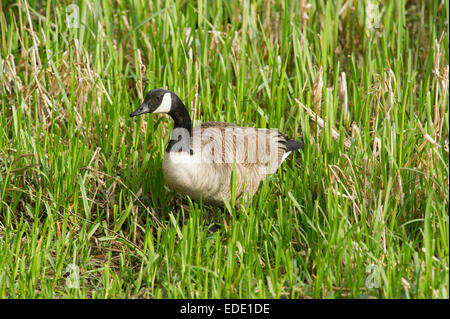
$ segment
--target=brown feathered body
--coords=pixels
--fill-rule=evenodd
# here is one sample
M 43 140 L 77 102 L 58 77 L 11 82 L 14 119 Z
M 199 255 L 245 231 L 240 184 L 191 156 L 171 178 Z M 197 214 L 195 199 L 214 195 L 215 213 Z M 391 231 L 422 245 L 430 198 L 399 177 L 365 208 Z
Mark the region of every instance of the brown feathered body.
M 235 170 L 235 179 L 236 199 L 243 197 L 245 201 L 251 198 L 258 189 L 261 182 L 267 175 L 275 172 L 286 157 L 291 152 L 285 147 L 288 140 L 285 136 L 272 129 L 258 129 L 247 127 L 240 127 L 229 123 L 219 122 L 208 122 L 193 128 L 190 140 L 191 152 L 165 152 L 163 163 L 163 170 L 166 180 L 171 187 L 180 193 L 189 196 L 196 201 L 202 199 L 205 204 L 223 205 L 224 200 L 231 201 L 231 182 L 232 170 Z

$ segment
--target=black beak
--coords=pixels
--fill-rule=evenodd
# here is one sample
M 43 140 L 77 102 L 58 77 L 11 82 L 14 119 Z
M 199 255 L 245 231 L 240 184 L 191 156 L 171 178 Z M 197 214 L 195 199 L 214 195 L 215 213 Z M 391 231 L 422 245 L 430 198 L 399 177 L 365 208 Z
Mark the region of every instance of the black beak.
M 146 113 L 148 113 L 148 108 L 146 104 L 142 104 L 141 106 L 130 114 L 130 117 L 132 117 L 140 115 Z

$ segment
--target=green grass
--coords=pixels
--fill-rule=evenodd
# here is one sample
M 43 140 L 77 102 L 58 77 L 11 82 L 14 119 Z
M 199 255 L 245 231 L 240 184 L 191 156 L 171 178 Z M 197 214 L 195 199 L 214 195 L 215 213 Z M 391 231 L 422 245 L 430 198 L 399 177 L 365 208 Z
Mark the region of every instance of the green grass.
M 0 298 L 449 298 L 449 124 L 448 89 L 449 1 L 381 1 L 372 11 L 369 1 L 245 1 L 205 0 L 137 1 L 78 1 L 81 27 L 72 29 L 66 20 L 66 7 L 72 2 L 48 1 L 0 1 Z M 128 117 L 148 90 L 166 86 L 184 100 L 194 120 L 226 121 L 246 126 L 271 127 L 305 142 L 306 148 L 286 161 L 276 174 L 264 181 L 252 202 L 238 209 L 221 209 L 201 205 L 175 193 L 164 181 L 161 163 L 173 121 L 161 116 Z M 79 289 L 65 283 L 78 271 Z

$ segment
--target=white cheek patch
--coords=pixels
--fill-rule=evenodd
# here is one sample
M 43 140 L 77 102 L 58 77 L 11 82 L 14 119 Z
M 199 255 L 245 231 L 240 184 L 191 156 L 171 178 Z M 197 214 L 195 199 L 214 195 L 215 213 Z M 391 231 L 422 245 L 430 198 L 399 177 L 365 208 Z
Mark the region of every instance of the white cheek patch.
M 152 112 L 154 113 L 169 113 L 172 105 L 171 93 L 165 93 L 163 97 L 163 99 L 161 103 L 155 111 Z

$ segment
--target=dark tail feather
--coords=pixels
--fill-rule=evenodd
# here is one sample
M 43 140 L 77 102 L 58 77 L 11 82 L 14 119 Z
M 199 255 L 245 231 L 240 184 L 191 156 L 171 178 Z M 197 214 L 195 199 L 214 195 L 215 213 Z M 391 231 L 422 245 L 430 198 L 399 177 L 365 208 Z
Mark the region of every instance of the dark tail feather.
M 286 152 L 293 151 L 298 149 L 302 149 L 304 148 L 304 144 L 298 141 L 294 140 L 287 140 L 286 144 L 285 142 L 286 148 Z

